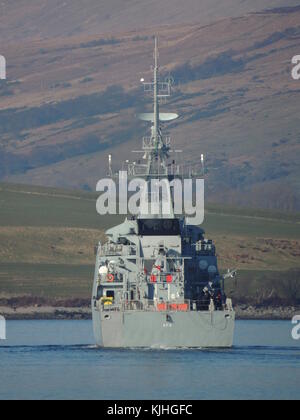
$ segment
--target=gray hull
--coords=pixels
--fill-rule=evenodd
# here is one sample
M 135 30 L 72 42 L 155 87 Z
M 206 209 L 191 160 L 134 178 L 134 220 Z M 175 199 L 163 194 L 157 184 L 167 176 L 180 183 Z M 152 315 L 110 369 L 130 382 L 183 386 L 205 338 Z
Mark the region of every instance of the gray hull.
M 166 313 L 160 312 L 144 312 L 140 311 L 126 312 L 103 312 L 95 310 L 93 314 L 94 332 L 98 346 L 110 348 L 228 348 L 232 347 L 233 343 L 235 320 L 235 314 L 233 311 L 198 312 L 174 312 L 169 314 L 171 318 L 167 321 Z

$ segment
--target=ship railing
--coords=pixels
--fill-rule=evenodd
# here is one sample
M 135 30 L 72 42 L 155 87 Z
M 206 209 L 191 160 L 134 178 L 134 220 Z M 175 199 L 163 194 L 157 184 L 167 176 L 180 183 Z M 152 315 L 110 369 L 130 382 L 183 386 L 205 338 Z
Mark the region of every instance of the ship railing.
M 190 176 L 192 173 L 185 171 L 185 166 L 173 163 L 168 165 L 168 166 L 159 172 L 153 171 L 149 172 L 149 164 L 139 163 L 134 163 L 128 163 L 126 167 L 127 167 L 127 172 L 129 177 L 138 176 L 144 177 L 149 176 L 155 178 L 155 179 L 160 178 L 170 177 L 174 178 L 178 178 L 180 179 L 186 176 Z
M 123 276 L 119 275 L 111 274 L 110 273 L 106 274 L 100 274 L 99 272 L 98 277 L 98 285 L 101 286 L 99 285 L 109 284 L 113 286 L 115 283 L 122 284 L 124 281 Z
M 112 244 L 104 244 L 106 245 L 102 245 L 100 251 L 100 255 L 105 256 L 129 256 L 136 255 L 137 250 L 136 246 L 132 245 Z
M 168 164 L 164 169 L 161 166 L 159 172 L 154 170 L 149 173 L 149 165 L 139 160 L 136 162 L 126 162 L 123 166 L 123 170 L 126 171 L 129 177 L 137 176 L 158 178 L 160 179 L 165 177 L 174 178 L 185 179 L 186 177 L 191 178 L 204 178 L 204 171 L 203 164 L 201 167 L 197 164 L 179 164 L 174 161 Z M 150 151 L 156 148 L 152 143 L 154 141 L 149 138 L 145 138 L 144 142 L 145 146 L 143 150 Z M 166 141 L 168 144 L 168 137 Z
M 210 300 L 191 300 L 190 303 L 191 311 L 207 311 L 211 312 L 220 311 L 225 311 L 229 312 L 233 311 L 232 299 L 226 299 L 226 301 L 217 301 L 211 298 Z
M 186 312 L 190 310 L 190 301 L 186 301 L 178 303 L 176 302 L 166 302 L 150 300 L 144 299 L 145 300 L 123 302 L 122 307 L 122 311 L 136 311 L 153 312 L 176 311 L 186 311 Z
M 128 175 L 131 176 L 143 176 L 147 175 L 148 171 L 148 165 L 144 164 L 139 164 L 133 163 L 128 165 Z
M 99 309 L 101 307 L 103 311 L 108 312 L 120 312 L 121 310 L 121 306 L 119 305 L 113 305 L 115 304 L 109 305 L 104 305 L 104 304 L 99 302 L 98 305 Z
M 216 305 L 212 299 L 210 302 L 205 302 L 198 300 L 170 301 L 171 302 L 158 301 L 143 299 L 145 300 L 135 301 L 122 302 L 121 307 L 122 311 L 133 311 L 156 312 L 197 312 L 201 311 L 205 312 L 226 311 L 233 311 L 232 302 L 229 298 L 226 302 L 219 305 Z
M 147 282 L 152 284 L 161 283 L 166 284 L 164 283 L 171 284 L 178 281 L 182 276 L 183 275 L 179 272 L 171 272 L 169 273 L 149 274 L 146 276 L 147 280 Z

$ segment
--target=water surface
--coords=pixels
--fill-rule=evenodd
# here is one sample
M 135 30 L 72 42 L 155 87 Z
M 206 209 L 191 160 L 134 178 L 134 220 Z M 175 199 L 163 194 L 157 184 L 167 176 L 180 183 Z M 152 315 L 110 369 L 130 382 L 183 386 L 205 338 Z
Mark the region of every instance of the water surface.
M 284 321 L 237 321 L 234 348 L 229 350 L 119 350 L 97 349 L 94 345 L 91 321 L 10 321 L 7 325 L 7 341 L 0 341 L 0 399 L 174 399 L 300 399 L 300 341 L 296 341 L 291 338 L 292 323 Z

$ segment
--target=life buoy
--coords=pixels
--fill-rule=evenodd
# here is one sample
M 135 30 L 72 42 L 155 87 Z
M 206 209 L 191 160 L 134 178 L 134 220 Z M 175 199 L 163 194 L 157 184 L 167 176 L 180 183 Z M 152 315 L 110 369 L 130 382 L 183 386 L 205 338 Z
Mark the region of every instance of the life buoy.
M 110 273 L 110 274 L 107 275 L 107 281 L 110 282 L 114 282 L 114 275 Z

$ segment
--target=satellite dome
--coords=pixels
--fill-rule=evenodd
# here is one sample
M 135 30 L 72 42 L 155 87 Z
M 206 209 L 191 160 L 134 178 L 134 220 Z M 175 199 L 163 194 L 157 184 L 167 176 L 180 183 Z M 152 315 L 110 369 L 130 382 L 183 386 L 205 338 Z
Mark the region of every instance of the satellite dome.
M 209 274 L 213 274 L 212 275 L 217 273 L 217 269 L 216 266 L 212 265 L 208 267 L 208 270 Z
M 208 266 L 208 264 L 206 260 L 200 260 L 199 265 L 200 269 L 202 270 L 206 270 Z

